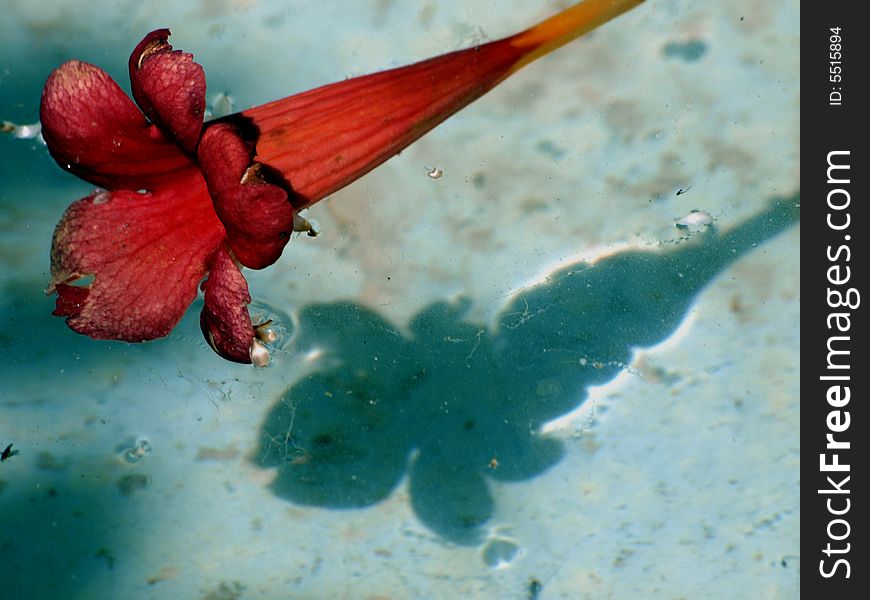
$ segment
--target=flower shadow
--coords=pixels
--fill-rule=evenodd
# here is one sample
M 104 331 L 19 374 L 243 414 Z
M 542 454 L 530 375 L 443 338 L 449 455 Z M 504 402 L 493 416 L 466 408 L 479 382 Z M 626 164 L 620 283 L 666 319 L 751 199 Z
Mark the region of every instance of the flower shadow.
M 459 544 L 478 544 L 495 505 L 486 478 L 504 481 L 528 480 L 557 463 L 564 452 L 560 441 L 541 433 L 542 424 L 576 409 L 585 399 L 587 388 L 613 379 L 631 359 L 633 348 L 652 346 L 676 331 L 700 290 L 730 263 L 799 220 L 799 196 L 772 200 L 760 213 L 723 234 L 712 231 L 659 251 L 626 250 L 591 263 L 579 262 L 557 269 L 539 284 L 516 293 L 498 317 L 495 330 L 464 320 L 470 304 L 466 299 L 431 304 L 412 319 L 405 333 L 371 310 L 349 302 L 310 305 L 300 312 L 297 348 L 314 362 L 317 370 L 289 388 L 264 420 L 255 462 L 263 468 L 278 468 L 271 488 L 278 497 L 300 504 L 343 509 L 373 505 L 392 492 L 407 472 L 409 497 L 417 517 L 440 536 Z

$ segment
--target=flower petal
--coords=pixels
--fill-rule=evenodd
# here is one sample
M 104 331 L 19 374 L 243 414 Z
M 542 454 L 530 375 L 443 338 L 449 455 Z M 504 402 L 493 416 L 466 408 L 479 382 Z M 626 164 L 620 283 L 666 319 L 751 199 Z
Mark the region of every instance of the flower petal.
M 154 193 L 141 194 L 131 191 L 97 192 L 72 204 L 56 228 L 52 248 L 52 283 L 47 290 L 58 294 L 54 315 L 67 317 L 67 323 L 75 331 L 99 339 L 114 339 L 135 342 L 166 336 L 180 319 L 196 295 L 198 283 L 206 273 L 208 262 L 226 233 L 215 215 L 204 183 L 198 174 L 193 172 L 184 185 Z
M 206 128 L 199 145 L 198 156 L 201 170 L 206 180 L 217 214 L 225 226 L 230 247 L 238 261 L 246 267 L 258 269 L 271 265 L 279 258 L 293 230 L 294 207 L 288 200 L 288 193 L 281 187 L 268 182 L 272 174 L 259 163 L 252 163 L 253 145 L 243 139 L 236 125 L 220 122 Z M 275 179 L 282 180 L 279 174 Z
M 221 357 L 235 362 L 248 364 L 252 362 L 251 351 L 255 336 L 247 306 L 251 301 L 246 280 L 233 260 L 227 248 L 221 245 L 215 254 L 210 269 L 208 279 L 202 283 L 202 287 L 205 293 L 204 304 L 200 319 L 201 328 L 206 341 Z
M 128 63 L 134 99 L 151 121 L 170 135 L 188 152 L 193 152 L 199 139 L 205 108 L 206 79 L 202 67 L 193 61 L 193 55 L 174 50 L 167 40 L 171 32 L 167 29 L 158 29 L 148 34 L 135 48 Z
M 68 61 L 52 72 L 44 87 L 40 109 L 42 132 L 50 153 L 60 166 L 93 184 L 108 188 L 153 189 L 162 178 L 192 168 L 192 162 L 173 142 L 147 121 L 130 99 L 106 72 L 93 65 L 78 61 Z

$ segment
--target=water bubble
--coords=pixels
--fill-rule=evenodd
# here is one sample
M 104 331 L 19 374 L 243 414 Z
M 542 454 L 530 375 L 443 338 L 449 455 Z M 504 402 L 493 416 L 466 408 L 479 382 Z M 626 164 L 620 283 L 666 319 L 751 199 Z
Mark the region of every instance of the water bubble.
M 443 175 L 443 170 L 437 167 L 427 168 L 427 174 L 429 178 L 434 179 L 440 179 Z
M 493 538 L 486 543 L 481 552 L 484 563 L 489 567 L 495 569 L 503 569 L 508 567 L 518 558 L 522 556 L 524 552 L 522 548 L 513 541 L 506 538 Z
M 700 210 L 692 210 L 689 214 L 676 221 L 675 224 L 676 228 L 694 232 L 699 231 L 704 229 L 713 223 L 714 219 L 708 212 Z
M 7 121 L 3 121 L 0 124 L 0 132 L 12 134 L 16 139 L 33 139 L 40 135 L 41 131 L 41 124 L 38 122 L 31 124 L 20 125 Z
M 129 463 L 137 463 L 146 455 L 151 453 L 152 449 L 151 445 L 148 439 L 144 437 L 141 437 L 136 439 L 132 446 L 124 449 L 122 453 L 124 460 Z
M 19 126 L 17 130 L 14 134 L 15 137 L 21 139 L 31 139 L 37 137 L 41 132 L 41 123 L 35 123 L 35 124 Z
M 230 114 L 233 112 L 234 102 L 233 98 L 224 92 L 220 92 L 213 97 L 210 110 L 207 110 L 206 118 L 219 118 Z

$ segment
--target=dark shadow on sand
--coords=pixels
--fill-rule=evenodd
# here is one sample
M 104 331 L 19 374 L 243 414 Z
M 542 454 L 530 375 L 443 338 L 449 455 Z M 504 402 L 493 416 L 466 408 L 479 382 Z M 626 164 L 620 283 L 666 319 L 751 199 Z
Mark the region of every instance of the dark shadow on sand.
M 478 543 L 494 503 L 486 478 L 514 481 L 532 478 L 559 461 L 564 450 L 560 441 L 539 433 L 543 424 L 578 407 L 585 400 L 587 387 L 611 380 L 631 359 L 632 349 L 661 343 L 679 327 L 698 293 L 727 266 L 799 220 L 799 194 L 790 198 L 772 200 L 760 213 L 724 234 L 711 231 L 656 251 L 628 250 L 590 264 L 579 262 L 551 272 L 544 282 L 516 293 L 498 317 L 496 331 L 464 320 L 469 301 L 433 303 L 410 321 L 407 335 L 373 311 L 352 303 L 314 304 L 301 310 L 297 346 L 300 353 L 318 352 L 317 370 L 292 386 L 272 408 L 263 425 L 256 460 L 261 467 L 278 469 L 272 488 L 277 496 L 299 504 L 336 508 L 360 508 L 383 500 L 408 473 L 411 502 L 419 519 L 444 538 L 460 544 Z

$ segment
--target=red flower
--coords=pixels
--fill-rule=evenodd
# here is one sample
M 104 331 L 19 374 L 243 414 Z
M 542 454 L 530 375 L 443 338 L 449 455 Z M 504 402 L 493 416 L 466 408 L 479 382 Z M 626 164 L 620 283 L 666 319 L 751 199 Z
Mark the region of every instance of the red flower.
M 71 329 L 94 338 L 137 342 L 165 336 L 172 330 L 196 295 L 201 280 L 205 298 L 200 324 L 210 346 L 224 358 L 241 363 L 268 364 L 268 354 L 246 308 L 251 299 L 240 266 L 259 269 L 275 263 L 292 233 L 297 212 L 353 181 L 395 154 L 524 65 L 636 5 L 643 0 L 587 0 L 515 36 L 404 67 L 332 84 L 203 124 L 206 86 L 204 72 L 189 54 L 171 49 L 166 28 L 147 34 L 128 60 L 134 103 L 102 69 L 72 60 L 55 70 L 46 81 L 41 104 L 42 132 L 51 154 L 64 169 L 102 188 L 72 204 L 55 229 L 51 255 L 52 281 L 47 291 L 57 293 L 55 315 L 64 316 Z

